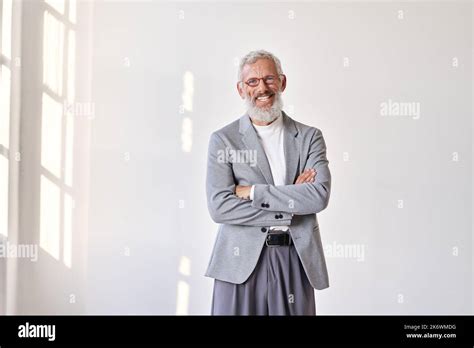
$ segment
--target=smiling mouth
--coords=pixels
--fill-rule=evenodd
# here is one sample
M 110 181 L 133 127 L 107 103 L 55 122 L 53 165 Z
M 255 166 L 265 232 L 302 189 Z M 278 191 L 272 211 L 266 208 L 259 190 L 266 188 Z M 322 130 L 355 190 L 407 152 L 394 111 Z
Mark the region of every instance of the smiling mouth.
M 273 97 L 274 94 L 270 94 L 262 96 L 256 98 L 256 100 L 261 101 L 266 101 Z

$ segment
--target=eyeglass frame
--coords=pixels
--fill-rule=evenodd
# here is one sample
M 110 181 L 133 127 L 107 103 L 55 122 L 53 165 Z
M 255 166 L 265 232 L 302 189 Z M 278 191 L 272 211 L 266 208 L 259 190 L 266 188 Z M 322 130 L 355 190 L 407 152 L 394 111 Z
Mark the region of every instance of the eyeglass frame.
M 273 75 L 268 75 L 261 78 L 255 77 L 250 78 L 249 80 L 253 79 L 257 79 L 258 81 L 257 85 L 253 86 L 252 86 L 248 84 L 248 80 L 246 81 L 242 81 L 244 80 L 239 81 L 240 83 L 244 83 L 248 86 L 254 88 L 259 86 L 260 82 L 260 80 L 263 80 L 263 82 L 268 85 L 270 85 L 264 81 L 265 78 L 272 76 L 275 76 Z M 284 74 L 279 74 L 277 75 L 279 80 L 282 81 L 282 79 L 280 79 L 280 76 L 284 76 L 286 80 L 286 75 Z M 271 85 L 275 84 L 273 83 L 269 84 Z

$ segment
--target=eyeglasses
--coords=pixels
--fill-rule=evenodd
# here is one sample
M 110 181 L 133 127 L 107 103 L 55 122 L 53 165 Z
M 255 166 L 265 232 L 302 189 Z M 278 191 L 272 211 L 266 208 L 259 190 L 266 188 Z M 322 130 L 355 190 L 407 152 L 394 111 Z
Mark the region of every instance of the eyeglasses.
M 280 80 L 279 76 L 286 76 L 283 74 L 279 74 L 278 77 L 276 77 L 272 75 L 268 75 L 262 78 L 250 78 L 250 79 L 246 81 L 242 81 L 240 82 L 245 82 L 248 86 L 253 87 L 257 87 L 259 84 L 261 79 L 262 80 L 263 80 L 266 85 L 271 85 L 275 84 L 277 80 Z

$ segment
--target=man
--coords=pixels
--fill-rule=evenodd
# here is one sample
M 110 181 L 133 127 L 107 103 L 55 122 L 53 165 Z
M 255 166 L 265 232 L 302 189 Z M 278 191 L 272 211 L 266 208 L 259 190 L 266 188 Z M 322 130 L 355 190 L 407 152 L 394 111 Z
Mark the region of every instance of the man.
M 323 289 L 329 286 L 327 271 L 316 214 L 327 207 L 330 195 L 331 177 L 326 156 L 326 145 L 321 131 L 293 120 L 282 109 L 281 93 L 285 90 L 287 81 L 278 58 L 264 50 L 249 52 L 241 61 L 237 88 L 247 107 L 247 114 L 212 134 L 209 143 L 206 185 L 208 209 L 213 220 L 220 225 L 210 261 L 205 276 L 215 278 L 211 311 L 213 315 L 316 315 L 314 289 Z

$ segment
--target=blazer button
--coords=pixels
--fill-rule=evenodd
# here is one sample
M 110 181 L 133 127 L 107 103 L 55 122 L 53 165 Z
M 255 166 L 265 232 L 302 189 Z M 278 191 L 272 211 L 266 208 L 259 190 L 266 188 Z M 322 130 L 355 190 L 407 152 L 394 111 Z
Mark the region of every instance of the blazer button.
M 280 219 L 284 217 L 283 216 L 281 213 L 279 216 Z
M 267 203 L 266 206 L 268 208 L 271 206 Z
M 267 206 L 265 205 L 267 204 L 263 203 L 262 202 L 261 207 L 265 208 Z
M 275 219 L 279 219 L 281 217 L 279 215 L 275 215 Z
M 261 232 L 265 232 L 263 233 L 267 232 L 267 229 L 264 227 L 262 227 L 261 230 Z

